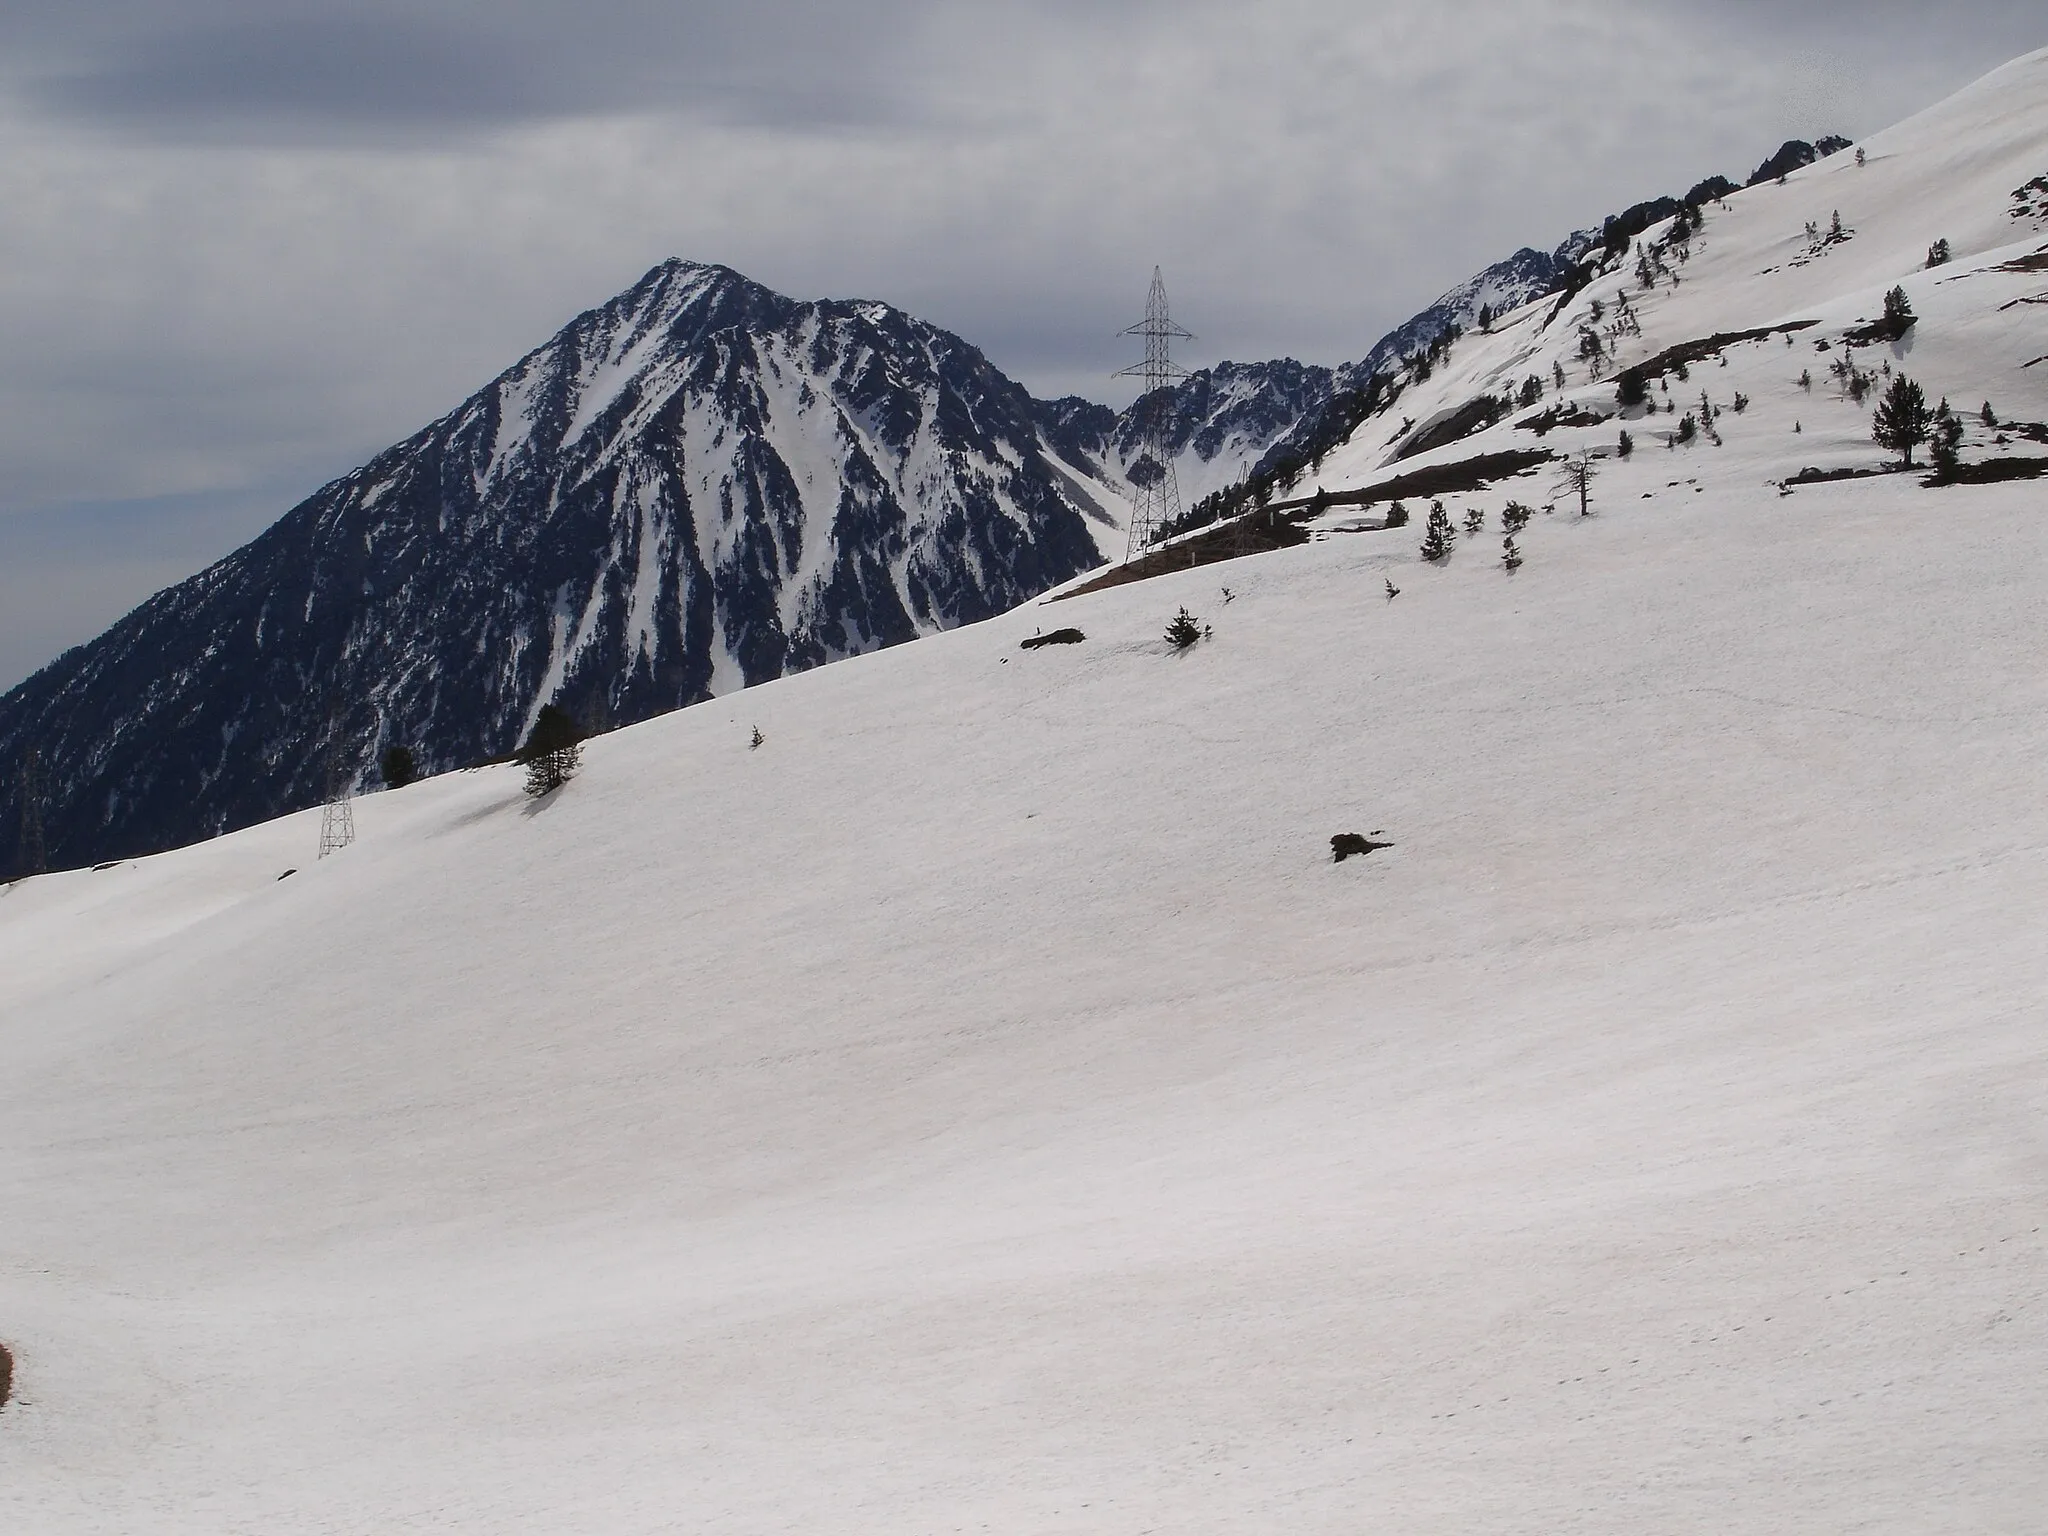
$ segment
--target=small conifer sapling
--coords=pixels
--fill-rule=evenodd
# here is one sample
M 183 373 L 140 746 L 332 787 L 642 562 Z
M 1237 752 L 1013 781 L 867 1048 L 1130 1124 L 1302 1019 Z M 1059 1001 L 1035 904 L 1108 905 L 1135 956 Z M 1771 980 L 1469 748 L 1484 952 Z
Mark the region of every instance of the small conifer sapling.
M 1182 605 L 1166 629 L 1165 637 L 1176 651 L 1185 651 L 1209 635 L 1209 629 Z

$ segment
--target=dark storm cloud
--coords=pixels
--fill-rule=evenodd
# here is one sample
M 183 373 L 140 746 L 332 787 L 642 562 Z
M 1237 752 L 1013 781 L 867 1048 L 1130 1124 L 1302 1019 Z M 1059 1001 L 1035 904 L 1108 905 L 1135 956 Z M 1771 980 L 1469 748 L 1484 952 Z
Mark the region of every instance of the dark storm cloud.
M 4 26 L 17 90 L 43 111 L 116 129 L 203 139 L 414 138 L 553 119 L 655 110 L 793 127 L 896 120 L 917 114 L 917 98 L 890 69 L 931 10 L 929 0 L 900 0 L 857 6 L 810 0 L 653 5 L 594 0 L 582 5 L 436 3 L 339 7 L 196 0 L 190 4 L 95 7 L 88 18 L 73 7 L 15 7 Z

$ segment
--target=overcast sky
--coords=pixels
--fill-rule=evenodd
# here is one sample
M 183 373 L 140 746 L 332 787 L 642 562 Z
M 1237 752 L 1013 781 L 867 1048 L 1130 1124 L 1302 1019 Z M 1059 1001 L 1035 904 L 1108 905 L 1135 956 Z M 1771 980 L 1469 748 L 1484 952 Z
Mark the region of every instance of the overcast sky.
M 794 296 L 880 297 L 963 334 L 1034 391 L 1119 400 L 1117 328 L 1140 315 L 1151 266 L 1163 264 L 1179 318 L 1200 336 L 1184 358 L 1347 360 L 1471 270 L 1717 171 L 1741 179 L 1784 138 L 1868 134 L 2048 40 L 2040 0 L 1259 0 L 347 0 L 0 0 L 0 689 L 252 535 L 318 486 L 444 412 L 567 321 L 671 255 L 724 262 Z

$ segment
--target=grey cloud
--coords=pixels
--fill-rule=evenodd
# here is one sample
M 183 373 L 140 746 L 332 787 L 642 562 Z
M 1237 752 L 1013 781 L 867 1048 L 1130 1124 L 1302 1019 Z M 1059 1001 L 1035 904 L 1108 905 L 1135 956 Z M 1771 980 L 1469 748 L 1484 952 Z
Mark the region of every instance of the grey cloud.
M 78 73 L 52 75 L 31 81 L 28 95 L 41 106 L 66 115 L 143 128 L 185 125 L 204 131 L 242 124 L 297 120 L 457 124 L 510 121 L 556 112 L 573 104 L 573 94 L 503 38 L 468 39 L 452 28 L 412 19 L 309 18 L 218 26 L 155 37 L 115 50 Z
M 121 131 L 213 141 L 288 142 L 428 137 L 559 118 L 655 111 L 793 128 L 900 121 L 917 113 L 917 99 L 891 71 L 932 10 L 931 0 L 901 0 L 855 8 L 816 0 L 763 0 L 740 6 L 704 0 L 658 7 L 603 0 L 577 6 L 440 2 L 396 7 L 208 4 L 116 8 L 67 26 L 57 10 L 12 18 L 13 74 L 19 95 L 44 112 Z

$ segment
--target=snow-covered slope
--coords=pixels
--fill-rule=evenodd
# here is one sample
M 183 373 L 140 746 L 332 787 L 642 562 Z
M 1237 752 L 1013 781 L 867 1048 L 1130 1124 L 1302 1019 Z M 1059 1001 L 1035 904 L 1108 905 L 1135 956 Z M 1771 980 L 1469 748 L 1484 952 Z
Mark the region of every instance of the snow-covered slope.
M 1122 544 L 1115 490 L 1088 482 L 1043 439 L 1030 397 L 966 342 L 879 303 L 792 301 L 721 267 L 669 261 L 611 302 L 582 316 L 447 417 L 315 495 L 250 545 L 151 602 L 0 699 L 0 763 L 40 747 L 52 794 L 46 831 L 54 859 L 73 865 L 190 840 L 310 803 L 324 791 L 330 742 L 351 777 L 366 777 L 382 745 L 400 742 L 442 769 L 510 749 L 545 702 L 560 701 L 592 725 L 627 721 L 1002 611 L 1091 566 Z M 17 805 L 11 770 L 0 793 L 0 869 L 11 869 Z
M 357 845 L 316 864 L 310 814 L 139 863 L 18 883 L 0 899 L 0 1334 L 18 1353 L 20 1401 L 0 1412 L 0 1525 L 50 1536 L 90 1532 L 1158 1531 L 2027 1531 L 2048 1498 L 2047 1066 L 2041 1025 L 2048 988 L 2048 695 L 2038 663 L 2048 525 L 2028 488 L 1961 489 L 1934 519 L 1896 482 L 1803 495 L 1794 515 L 1742 488 L 1535 528 L 1519 575 L 1341 538 L 1242 563 L 1144 583 L 807 674 L 592 742 L 582 776 L 540 806 L 500 767 L 360 800 Z M 1181 602 L 1216 629 L 1186 657 L 1157 638 Z M 1383 830 L 1396 848 L 1333 866 L 1330 835 Z M 1081 646 L 1016 649 L 1055 619 L 1086 631 Z
M 1830 366 L 1851 359 L 1882 388 L 1889 374 L 1904 372 L 1971 419 L 1965 459 L 2007 446 L 1976 417 L 1987 401 L 2000 421 L 2042 422 L 2048 414 L 2048 220 L 2018 193 L 2048 170 L 2048 51 L 2019 59 L 1959 96 L 1864 142 L 1864 163 L 1844 152 L 1708 205 L 1702 230 L 1675 241 L 1669 220 L 1651 229 L 1603 275 L 1568 300 L 1544 298 L 1498 321 L 1492 336 L 1465 336 L 1423 379 L 1406 373 L 1402 393 L 1288 494 L 1354 490 L 1401 470 L 1542 444 L 1562 453 L 1613 451 L 1625 426 L 1638 446 L 1634 464 L 1615 467 L 1605 494 L 1638 495 L 1674 478 L 1728 477 L 1753 485 L 1785 479 L 1805 468 L 1877 467 L 1886 456 L 1870 439 L 1871 398 L 1856 402 Z M 1894 285 L 1903 286 L 1920 321 L 1900 339 L 1885 344 L 1845 347 Z M 1618 371 L 1648 365 L 1661 411 L 1616 422 Z M 1665 451 L 1687 413 L 1702 427 L 1704 390 L 1720 444 L 1703 432 L 1691 447 Z M 1666 361 L 1674 349 L 1749 333 L 1679 367 Z M 1944 239 L 1952 259 L 1930 269 L 1929 248 Z M 1550 426 L 1558 416 L 1599 416 L 1586 426 Z M 1491 415 L 1500 417 L 1488 430 L 1460 430 Z
M 1763 388 L 1717 449 L 1644 448 L 1597 484 L 1594 517 L 1537 516 L 1512 577 L 1485 544 L 1424 566 L 1411 529 L 1343 536 L 1024 610 L 604 736 L 566 789 L 531 803 L 510 767 L 450 775 L 357 802 L 357 844 L 318 863 L 310 812 L 160 857 L 17 883 L 0 893 L 0 1336 L 17 1354 L 17 1400 L 0 1411 L 0 1528 L 44 1533 L 633 1532 L 2032 1532 L 2048 1502 L 2048 962 L 2047 521 L 2038 484 L 1924 488 L 1911 476 L 1776 489 L 1771 466 L 1819 452 L 1874 459 L 1818 387 L 1791 457 L 1765 432 Z M 1992 321 L 2009 286 L 1961 188 L 1933 228 L 1843 195 L 1842 291 L 1730 262 L 1723 310 L 1701 297 L 1746 204 L 1714 211 L 1666 302 L 1676 330 L 1872 309 L 1880 243 L 1951 237 L 1958 260 L 1910 285 L 1923 318 L 1902 365 L 2032 388 Z M 1868 178 L 1922 154 L 1998 196 L 2048 100 L 2041 55 L 1869 147 Z M 1184 655 L 1158 637 L 1183 603 L 1214 630 Z M 1521 334 L 1467 342 L 1409 402 Z M 1339 832 L 1381 833 L 1392 848 L 1332 864 Z M 1071 625 L 1082 643 L 1021 650 L 1032 631 Z

